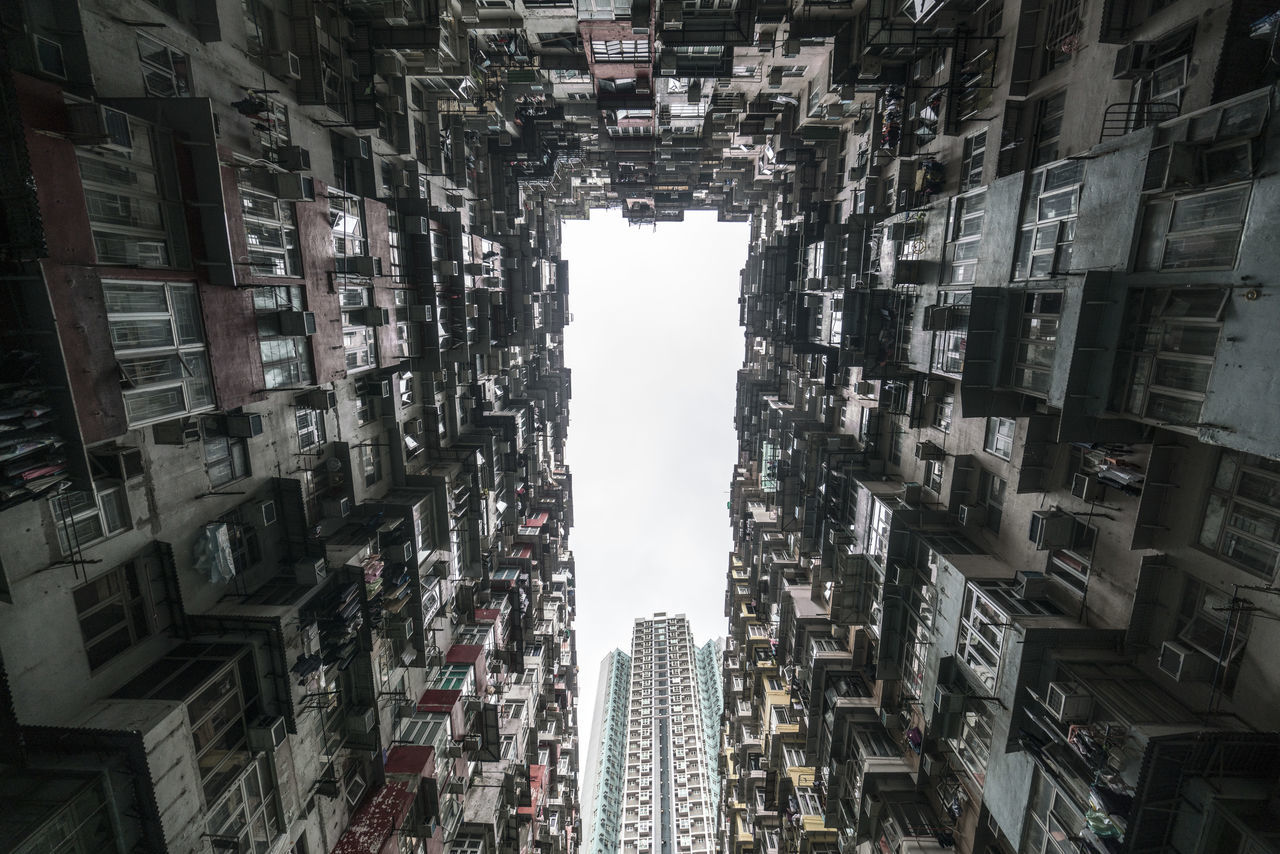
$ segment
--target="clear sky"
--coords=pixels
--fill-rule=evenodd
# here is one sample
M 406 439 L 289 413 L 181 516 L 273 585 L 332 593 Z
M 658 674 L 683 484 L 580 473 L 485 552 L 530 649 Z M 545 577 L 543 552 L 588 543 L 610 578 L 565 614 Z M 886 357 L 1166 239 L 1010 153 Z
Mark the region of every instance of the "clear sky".
M 737 371 L 743 359 L 743 331 L 738 322 L 739 273 L 746 259 L 749 224 L 717 222 L 715 213 L 687 213 L 684 222 L 630 227 L 617 210 L 596 211 L 588 221 L 565 220 L 561 255 L 569 261 L 571 323 L 565 333 L 566 362 L 573 371 L 567 457 L 573 473 L 574 527 L 569 538 L 576 562 L 580 761 L 585 766 L 600 659 L 614 647 L 629 648 L 633 618 L 659 612 L 687 614 L 697 643 L 725 634 L 727 623 L 723 613 L 726 568 L 732 541 L 726 505 L 736 452 L 733 418 Z

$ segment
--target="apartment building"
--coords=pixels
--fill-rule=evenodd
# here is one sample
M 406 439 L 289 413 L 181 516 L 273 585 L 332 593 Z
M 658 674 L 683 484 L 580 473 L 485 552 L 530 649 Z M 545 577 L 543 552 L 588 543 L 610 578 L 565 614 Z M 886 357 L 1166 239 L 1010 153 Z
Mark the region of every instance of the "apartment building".
M 630 655 L 616 649 L 604 657 L 589 749 L 585 838 L 590 850 L 602 852 L 704 852 L 715 851 L 719 781 L 713 765 L 718 749 L 720 707 L 720 646 L 715 640 L 695 646 L 686 616 L 661 614 L 634 620 Z
M 948 2 L 823 5 L 826 59 L 772 144 L 777 192 L 758 202 L 740 302 L 747 339 L 735 414 L 740 446 L 729 511 L 736 542 L 727 570 L 722 842 L 724 851 L 1045 852 L 1274 850 L 1278 670 L 1273 662 L 1276 554 L 1269 507 L 1279 451 L 1268 404 L 1241 395 L 1270 387 L 1265 329 L 1276 325 L 1262 270 L 1275 261 L 1269 229 L 1277 197 L 1272 168 L 1275 9 L 1261 3 L 1085 3 Z M 793 7 L 788 21 L 795 50 L 820 26 Z
M 704 684 L 681 692 L 684 763 L 718 731 L 720 764 L 700 772 L 698 797 L 659 789 L 619 810 L 615 847 L 747 851 L 1272 851 L 1279 676 L 1267 653 L 1275 644 L 1277 440 L 1273 414 L 1277 189 L 1276 4 L 1254 0 L 568 1 L 552 0 L 21 0 L 3 12 L 0 388 L 0 662 L 1 837 L 21 851 L 569 853 L 583 837 L 577 789 L 572 476 L 564 461 L 571 379 L 563 351 L 570 273 L 559 253 L 560 220 L 611 207 L 638 225 L 677 221 L 693 207 L 753 225 L 740 305 L 746 339 L 735 413 L 741 448 L 731 487 L 726 643 L 717 654 L 665 617 L 669 685 L 675 647 L 690 675 L 722 673 L 722 701 Z M 624 775 L 636 745 L 677 764 L 634 689 L 627 695 Z M 656 619 L 617 681 L 656 680 Z

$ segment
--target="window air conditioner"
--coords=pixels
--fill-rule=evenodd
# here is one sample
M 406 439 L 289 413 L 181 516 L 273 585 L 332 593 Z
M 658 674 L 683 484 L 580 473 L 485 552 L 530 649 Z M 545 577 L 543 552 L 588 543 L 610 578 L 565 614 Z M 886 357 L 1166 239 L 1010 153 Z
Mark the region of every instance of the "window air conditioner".
M 360 315 L 364 326 L 381 326 L 390 324 L 390 313 L 389 309 L 376 306 L 362 308 Z
M 228 436 L 234 438 L 252 438 L 263 434 L 263 418 L 261 414 L 255 413 L 246 413 L 244 414 L 233 414 L 225 416 L 224 428 Z
M 366 733 L 373 729 L 377 722 L 377 716 L 375 710 L 369 707 L 348 712 L 345 718 L 345 725 L 348 732 L 360 734 Z
M 357 136 L 355 137 L 344 137 L 343 142 L 343 155 L 349 159 L 369 159 L 371 156 L 371 145 L 369 137 Z
M 430 233 L 429 221 L 426 217 L 418 216 L 409 216 L 403 218 L 403 231 L 408 234 L 419 235 L 426 235 Z
M 301 395 L 298 401 L 298 405 L 304 408 L 320 411 L 328 411 L 337 408 L 337 397 L 336 392 L 325 389 L 311 389 Z
M 344 269 L 339 271 L 354 275 L 369 277 L 381 274 L 381 259 L 365 255 L 349 256 L 342 260 Z
M 408 320 L 419 322 L 431 322 L 433 319 L 433 307 L 429 305 L 412 305 L 408 306 Z
M 314 335 L 317 330 L 315 314 L 309 311 L 283 310 L 277 313 L 277 318 L 281 334 L 289 336 L 307 336 Z
M 457 261 L 449 261 L 439 260 L 434 263 L 434 270 L 439 274 L 445 276 L 457 276 L 459 273 L 459 267 Z
M 279 54 L 271 56 L 269 62 L 269 67 L 272 74 L 277 77 L 283 79 L 302 80 L 302 60 L 294 53 L 286 51 Z
M 298 146 L 287 146 L 276 150 L 276 163 L 282 168 L 290 172 L 305 171 L 312 169 L 309 150 Z
M 1074 497 L 1089 501 L 1100 499 L 1105 491 L 1104 485 L 1094 477 L 1085 473 L 1077 473 L 1073 475 L 1071 493 Z
M 902 501 L 908 505 L 919 506 L 922 494 L 922 485 L 917 482 L 904 482 L 903 486 Z
M 1057 510 L 1051 511 L 1034 511 L 1030 520 L 1029 539 L 1034 543 L 1037 550 L 1057 549 L 1069 546 L 1075 519 L 1068 514 Z
M 961 504 L 958 508 L 958 516 L 959 522 L 962 527 L 978 527 L 985 523 L 986 507 L 982 505 L 971 505 Z
M 279 200 L 313 201 L 315 197 L 313 180 L 311 177 L 290 172 L 273 173 L 272 178 L 274 193 Z
M 327 573 L 325 558 L 312 558 L 299 561 L 294 564 L 294 571 L 295 581 L 302 586 L 316 586 L 323 582 Z
M 1208 657 L 1192 649 L 1174 641 L 1165 641 L 1159 654 L 1158 667 L 1166 675 L 1178 682 L 1195 682 L 1206 681 L 1211 677 L 1213 670 L 1213 661 Z
M 67 104 L 67 113 L 71 130 L 69 135 L 73 144 L 99 146 L 115 151 L 127 153 L 132 151 L 132 135 L 128 115 L 120 111 L 95 103 Z
M 1147 71 L 1147 57 L 1150 44 L 1145 42 L 1132 42 L 1121 47 L 1117 53 L 1113 69 L 1113 79 L 1132 79 L 1142 75 Z
M 1062 724 L 1071 724 L 1088 722 L 1092 713 L 1093 698 L 1073 682 L 1053 682 L 1049 684 L 1045 699 L 1045 705 L 1052 716 Z
M 939 446 L 933 442 L 929 441 L 916 442 L 915 449 L 915 458 L 918 460 L 924 460 L 935 461 L 945 459 L 945 451 Z
M 287 737 L 287 727 L 283 717 L 260 719 L 247 729 L 247 738 L 250 749 L 254 751 L 268 751 L 276 749 L 282 745 Z
M 352 500 L 346 496 L 338 499 L 329 499 L 321 502 L 321 510 L 324 516 L 332 518 L 345 518 L 350 514 L 352 507 Z
M 1016 595 L 1022 599 L 1035 601 L 1043 599 L 1047 596 L 1048 590 L 1049 577 L 1045 572 L 1030 570 L 1019 570 L 1014 577 L 1017 582 Z

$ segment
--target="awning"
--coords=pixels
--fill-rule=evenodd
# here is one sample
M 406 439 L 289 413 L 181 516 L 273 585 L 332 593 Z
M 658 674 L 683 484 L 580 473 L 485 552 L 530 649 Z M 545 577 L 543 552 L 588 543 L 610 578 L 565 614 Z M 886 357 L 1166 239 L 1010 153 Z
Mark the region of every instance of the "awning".
M 532 559 L 534 554 L 532 546 L 525 544 L 519 544 L 512 548 L 511 552 L 507 557 L 522 559 Z
M 428 745 L 396 745 L 388 753 L 384 768 L 384 772 L 388 778 L 397 779 L 403 778 L 405 782 L 412 782 L 417 778 L 433 776 L 435 764 L 433 747 Z
M 540 527 L 546 524 L 549 520 L 549 512 L 542 512 L 524 521 L 523 525 L 527 527 Z
M 522 816 L 537 817 L 545 785 L 546 775 L 546 766 L 534 764 L 529 766 L 530 795 L 531 799 L 530 805 L 519 807 L 518 811 Z
M 330 854 L 392 854 L 399 851 L 399 839 L 396 833 L 408 816 L 416 795 L 416 788 L 403 782 L 393 781 L 386 784 L 355 814 Z
M 482 609 L 477 608 L 475 612 L 474 617 L 474 621 L 478 623 L 495 623 L 501 618 L 501 610 L 488 608 Z

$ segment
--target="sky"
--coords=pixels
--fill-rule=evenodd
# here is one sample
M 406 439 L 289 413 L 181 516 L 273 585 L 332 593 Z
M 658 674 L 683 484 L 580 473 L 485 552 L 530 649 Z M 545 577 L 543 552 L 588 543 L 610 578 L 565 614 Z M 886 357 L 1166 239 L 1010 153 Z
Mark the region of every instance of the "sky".
M 659 612 L 687 614 L 697 644 L 725 634 L 727 621 L 723 613 L 725 577 L 732 537 L 726 505 L 737 450 L 733 419 L 737 370 L 743 361 L 744 333 L 738 322 L 739 273 L 745 261 L 750 225 L 717 222 L 715 213 L 687 213 L 684 222 L 630 227 L 618 210 L 595 210 L 589 220 L 564 220 L 560 255 L 569 261 L 569 309 L 573 318 L 565 333 L 566 362 L 571 369 L 572 394 L 566 456 L 573 475 L 574 524 L 569 541 L 576 563 L 580 762 L 585 765 L 600 660 L 613 648 L 629 649 L 633 619 Z

